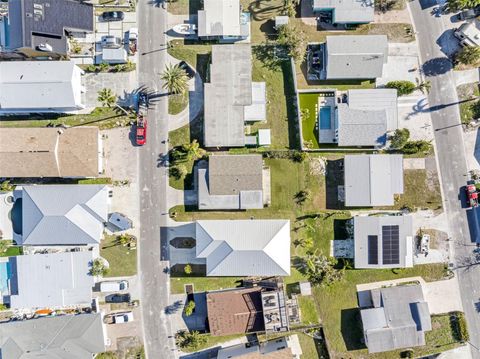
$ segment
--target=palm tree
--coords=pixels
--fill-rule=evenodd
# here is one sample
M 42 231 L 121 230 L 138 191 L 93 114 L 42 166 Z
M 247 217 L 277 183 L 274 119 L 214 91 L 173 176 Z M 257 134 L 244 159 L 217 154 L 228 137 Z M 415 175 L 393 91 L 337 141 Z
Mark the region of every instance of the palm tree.
M 185 152 L 189 161 L 194 160 L 196 160 L 203 157 L 206 153 L 205 149 L 200 148 L 199 144 L 195 138 L 191 143 L 182 145 L 182 148 Z
M 117 96 L 116 95 L 111 89 L 107 88 L 103 88 L 102 90 L 98 91 L 98 96 L 97 100 L 102 103 L 102 106 L 106 107 L 110 107 L 116 103 Z
M 428 95 L 430 91 L 431 87 L 431 82 L 429 81 L 420 81 L 417 77 L 416 79 L 417 85 L 417 89 L 419 89 L 423 94 Z
M 177 94 L 183 94 L 187 91 L 188 85 L 188 78 L 187 74 L 184 69 L 180 68 L 178 65 L 174 65 L 168 64 L 164 71 L 161 75 L 161 79 L 164 81 L 163 88 L 168 90 L 170 93 Z

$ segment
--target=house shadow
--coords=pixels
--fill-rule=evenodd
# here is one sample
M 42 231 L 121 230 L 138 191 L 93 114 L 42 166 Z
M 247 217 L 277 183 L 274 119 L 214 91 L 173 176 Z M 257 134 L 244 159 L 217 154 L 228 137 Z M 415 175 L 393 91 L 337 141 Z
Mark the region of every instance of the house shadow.
M 424 10 L 437 5 L 437 1 L 435 0 L 420 0 L 420 5 L 422 9 L 423 10 Z
M 326 166 L 326 209 L 345 209 L 344 202 L 339 201 L 339 186 L 344 186 L 344 163 L 343 159 L 339 159 L 335 160 L 328 160 Z
M 289 149 L 300 149 L 301 139 L 301 135 L 299 127 L 297 120 L 297 115 L 296 98 L 295 87 L 293 78 L 292 67 L 290 61 L 281 61 L 281 65 L 283 76 L 284 93 L 286 100 L 286 104 L 288 127 Z
M 347 219 L 334 219 L 333 223 L 334 233 L 334 239 L 336 240 L 349 239 L 350 236 L 347 230 Z
M 207 313 L 206 292 L 199 293 L 192 293 L 192 299 L 188 298 L 185 302 L 185 305 L 187 305 L 188 301 L 193 300 L 195 304 L 195 307 L 192 314 L 188 316 L 186 315 L 184 310 L 182 310 L 182 318 L 189 331 L 193 331 L 206 332 L 207 328 Z
M 362 327 L 360 314 L 360 310 L 358 308 L 342 309 L 341 312 L 341 331 L 344 342 L 346 347 L 348 351 L 364 349 L 366 348 L 362 332 Z

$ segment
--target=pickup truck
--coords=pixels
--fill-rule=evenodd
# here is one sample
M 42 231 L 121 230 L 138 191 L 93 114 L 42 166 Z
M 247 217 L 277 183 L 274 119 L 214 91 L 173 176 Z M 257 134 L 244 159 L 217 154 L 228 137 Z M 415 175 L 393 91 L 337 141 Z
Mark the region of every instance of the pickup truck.
M 123 312 L 121 313 L 115 313 L 105 316 L 104 321 L 107 324 L 121 324 L 129 322 L 131 322 L 134 320 L 133 313 L 131 312 Z

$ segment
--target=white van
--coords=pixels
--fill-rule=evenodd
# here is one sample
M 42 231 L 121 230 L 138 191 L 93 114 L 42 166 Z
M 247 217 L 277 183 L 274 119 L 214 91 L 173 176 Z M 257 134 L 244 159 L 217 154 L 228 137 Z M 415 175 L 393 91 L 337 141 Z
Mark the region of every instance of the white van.
M 103 292 L 111 292 L 122 291 L 128 289 L 128 281 L 124 280 L 120 281 L 115 281 L 101 282 L 100 285 L 100 291 Z

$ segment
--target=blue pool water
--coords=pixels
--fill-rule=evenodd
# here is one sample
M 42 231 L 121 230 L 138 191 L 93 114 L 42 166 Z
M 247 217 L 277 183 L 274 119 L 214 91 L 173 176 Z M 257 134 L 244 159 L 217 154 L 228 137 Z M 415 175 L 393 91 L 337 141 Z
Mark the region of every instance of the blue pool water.
M 0 293 L 4 293 L 8 292 L 8 280 L 10 277 L 10 272 L 9 263 L 7 262 L 0 262 Z
M 331 129 L 331 107 L 327 106 L 329 107 L 321 107 L 319 113 L 320 130 L 321 129 L 325 129 L 323 130 L 330 129 Z

